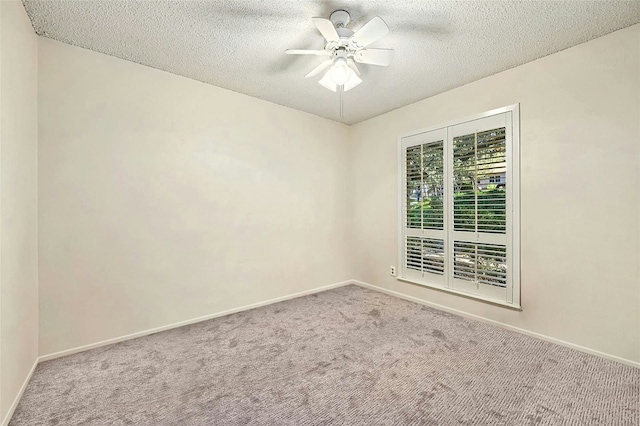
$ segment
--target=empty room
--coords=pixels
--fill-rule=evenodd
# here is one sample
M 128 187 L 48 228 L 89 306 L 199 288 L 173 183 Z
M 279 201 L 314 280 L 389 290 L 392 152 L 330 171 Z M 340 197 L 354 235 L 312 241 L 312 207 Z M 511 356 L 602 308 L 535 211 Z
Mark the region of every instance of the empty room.
M 640 1 L 219 0 L 0 0 L 0 426 L 481 425 L 640 425 Z

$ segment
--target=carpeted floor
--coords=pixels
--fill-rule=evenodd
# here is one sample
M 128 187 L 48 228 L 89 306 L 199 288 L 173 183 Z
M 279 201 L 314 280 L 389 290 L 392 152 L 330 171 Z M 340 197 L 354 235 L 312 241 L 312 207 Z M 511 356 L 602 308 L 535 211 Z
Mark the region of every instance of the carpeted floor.
M 354 286 L 349 286 L 140 338 L 39 364 L 9 426 L 63 425 L 489 425 L 640 425 L 640 370 L 509 331 Z

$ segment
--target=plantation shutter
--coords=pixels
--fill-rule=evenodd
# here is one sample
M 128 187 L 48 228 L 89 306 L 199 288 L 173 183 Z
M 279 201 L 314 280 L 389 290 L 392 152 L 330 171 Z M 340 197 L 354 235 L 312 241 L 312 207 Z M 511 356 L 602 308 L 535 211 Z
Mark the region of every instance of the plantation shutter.
M 466 294 L 509 305 L 519 306 L 519 283 L 517 275 L 517 258 L 513 248 L 518 246 L 517 220 L 513 211 L 518 202 L 517 164 L 518 146 L 514 142 L 514 111 L 506 108 L 502 111 L 436 130 L 414 134 L 401 139 L 401 163 L 402 175 L 401 194 L 400 277 L 412 282 Z
M 451 246 L 452 272 L 449 286 L 455 290 L 482 295 L 489 298 L 507 301 L 512 297 L 508 288 L 509 275 L 510 245 L 507 233 L 510 223 L 507 206 L 510 202 L 511 182 L 507 159 L 507 134 L 510 130 L 507 113 L 503 113 L 454 126 L 449 131 L 452 152 L 451 159 L 451 175 L 452 189 L 450 197 L 452 226 L 448 233 Z
M 445 203 L 444 169 L 445 159 L 444 154 L 446 135 L 445 129 L 415 135 L 402 140 L 404 183 L 403 197 L 402 268 L 401 276 L 421 279 L 427 274 L 432 276 L 430 281 L 443 286 L 445 269 Z

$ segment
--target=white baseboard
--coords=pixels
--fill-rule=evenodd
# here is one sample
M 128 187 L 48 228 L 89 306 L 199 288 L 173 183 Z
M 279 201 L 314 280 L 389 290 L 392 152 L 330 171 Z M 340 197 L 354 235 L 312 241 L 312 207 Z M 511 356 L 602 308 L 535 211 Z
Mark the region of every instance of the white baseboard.
M 640 368 L 640 363 L 613 355 L 595 350 L 531 331 L 493 320 L 438 304 L 431 302 L 395 291 L 386 289 L 375 285 L 352 279 L 352 283 L 362 287 L 383 293 L 409 301 L 424 305 L 465 317 L 477 320 L 530 336 L 566 347 L 614 361 L 634 367 Z
M 20 389 L 4 418 L 0 424 L 0 426 L 7 426 L 9 423 L 15 410 L 16 409 L 21 398 L 34 372 L 36 367 L 39 362 L 39 358 L 36 358 L 32 367 L 30 371 L 26 377 Z
M 61 351 L 40 356 L 38 360 L 42 362 L 100 347 L 148 335 L 180 327 L 248 310 L 280 302 L 312 294 L 352 284 L 353 280 L 349 280 L 300 292 L 295 293 L 280 297 L 235 308 L 171 324 L 105 340 Z

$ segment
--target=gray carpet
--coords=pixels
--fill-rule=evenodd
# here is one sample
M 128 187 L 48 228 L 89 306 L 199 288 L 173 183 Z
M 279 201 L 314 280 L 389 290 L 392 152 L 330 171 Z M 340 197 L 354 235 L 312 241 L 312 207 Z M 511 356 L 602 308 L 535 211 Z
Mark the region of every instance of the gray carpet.
M 38 425 L 493 425 L 640 425 L 640 370 L 468 319 L 353 286 L 348 286 L 45 362 L 38 366 L 9 426 Z

